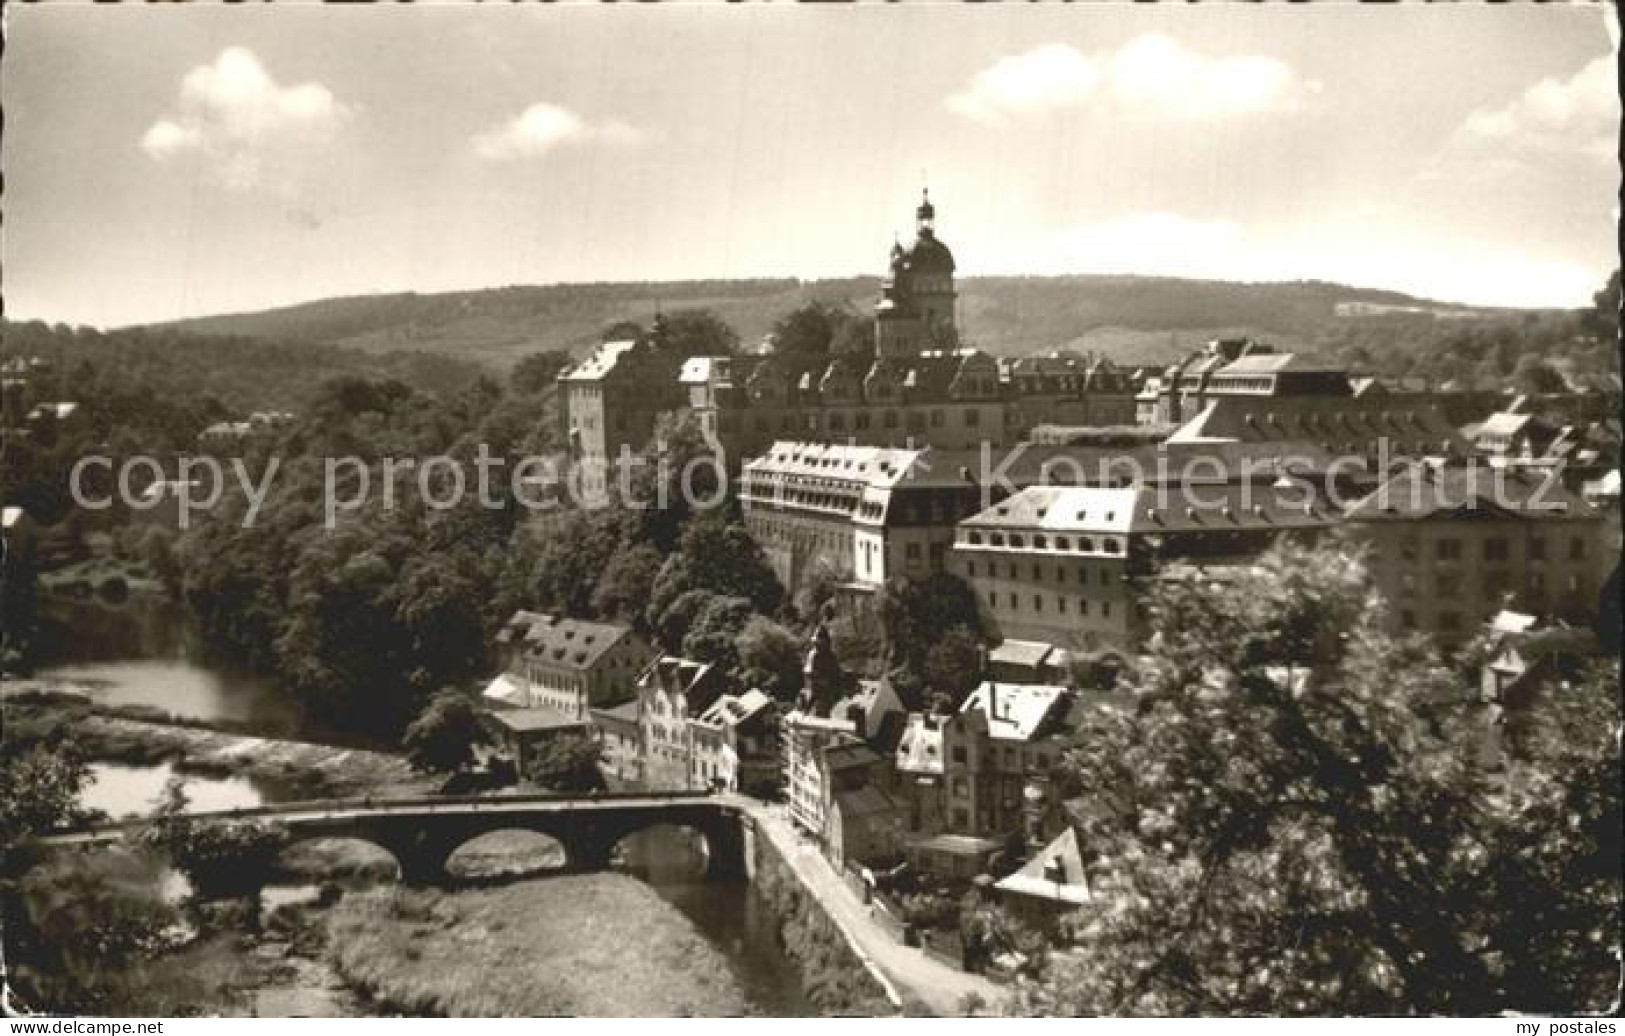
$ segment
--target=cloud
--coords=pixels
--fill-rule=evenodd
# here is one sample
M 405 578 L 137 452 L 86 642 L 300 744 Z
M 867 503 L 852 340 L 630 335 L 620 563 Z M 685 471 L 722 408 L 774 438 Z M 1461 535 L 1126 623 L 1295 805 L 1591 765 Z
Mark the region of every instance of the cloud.
M 1263 111 L 1293 109 L 1301 104 L 1305 95 L 1319 91 L 1319 83 L 1302 81 L 1288 65 L 1274 58 L 1250 55 L 1211 57 L 1191 51 L 1168 36 L 1153 33 L 1136 38 L 1114 52 L 1086 55 L 1070 45 L 1051 43 L 1000 59 L 974 76 L 966 86 L 946 99 L 949 110 L 986 126 L 998 128 L 1026 118 L 1093 105 L 1193 120 L 1221 119 Z
M 355 109 L 337 100 L 328 88 L 314 81 L 284 88 L 274 81 L 255 54 L 243 47 L 229 47 L 212 62 L 193 69 L 184 78 L 174 106 L 149 127 L 139 145 L 153 160 L 165 162 L 190 153 L 199 156 L 206 168 L 222 185 L 235 190 L 264 186 L 283 190 L 298 166 L 304 164 L 312 150 L 330 142 Z
M 537 102 L 511 118 L 474 136 L 471 144 L 477 157 L 489 161 L 503 161 L 541 156 L 561 146 L 597 141 L 617 145 L 637 144 L 645 135 L 639 130 L 617 119 L 591 125 L 573 111 L 545 102 Z
M 1446 150 L 1460 157 L 1491 156 L 1514 161 L 1520 156 L 1586 156 L 1607 159 L 1615 155 L 1620 112 L 1614 56 L 1597 58 L 1567 79 L 1546 78 L 1532 86 L 1511 103 L 1499 108 L 1481 108 L 1471 113 L 1450 140 Z

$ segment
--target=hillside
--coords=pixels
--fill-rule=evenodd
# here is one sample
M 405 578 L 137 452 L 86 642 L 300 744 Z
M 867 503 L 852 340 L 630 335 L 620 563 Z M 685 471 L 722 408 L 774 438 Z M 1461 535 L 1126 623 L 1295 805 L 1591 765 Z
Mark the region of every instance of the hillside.
M 596 342 L 603 328 L 623 318 L 646 323 L 656 309 L 705 307 L 733 326 L 746 344 L 758 341 L 783 314 L 813 299 L 866 311 L 880 290 L 877 277 L 802 282 L 791 279 L 523 286 L 432 294 L 407 293 L 328 299 L 264 311 L 197 318 L 166 326 L 194 332 L 342 345 L 377 352 L 407 349 L 451 354 L 503 369 L 534 350 L 563 348 L 578 351 Z M 1316 282 L 1252 284 L 1127 276 L 961 277 L 960 323 L 966 339 L 992 352 L 1009 355 L 1062 347 L 1093 349 L 1129 364 L 1162 362 L 1208 336 L 1228 332 L 1252 332 L 1287 345 L 1317 339 L 1331 326 L 1373 319 L 1427 322 L 1469 314 L 1496 315 L 1494 310 L 1468 311 L 1401 294 Z

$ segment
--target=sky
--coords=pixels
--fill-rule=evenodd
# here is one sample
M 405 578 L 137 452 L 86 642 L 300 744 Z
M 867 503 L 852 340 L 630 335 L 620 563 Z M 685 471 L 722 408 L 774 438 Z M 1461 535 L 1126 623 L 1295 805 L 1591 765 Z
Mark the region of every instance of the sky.
M 1619 106 L 1608 5 L 918 6 L 244 6 L 49 4 L 5 7 L 3 257 L 6 316 L 111 326 L 253 309 L 339 295 L 593 281 L 882 274 L 894 235 L 912 236 L 914 204 L 927 184 L 961 274 L 1133 273 L 1238 280 L 1325 279 L 1489 306 L 1584 306 L 1617 264 Z

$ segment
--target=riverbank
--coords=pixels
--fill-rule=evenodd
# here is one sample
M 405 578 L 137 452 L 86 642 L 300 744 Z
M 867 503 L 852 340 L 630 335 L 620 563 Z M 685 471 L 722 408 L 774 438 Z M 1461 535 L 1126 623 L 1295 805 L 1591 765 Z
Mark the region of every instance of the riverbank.
M 748 1006 L 724 959 L 681 914 L 644 883 L 619 873 L 549 877 L 494 888 L 449 892 L 385 887 L 346 895 L 331 911 L 327 924 L 329 952 L 339 974 L 383 1004 L 407 1014 L 470 1017 L 594 1016 L 598 1017 L 735 1016 L 748 1013 Z
M 413 771 L 402 757 L 382 752 L 247 735 L 197 721 L 185 721 L 139 707 L 96 704 L 84 691 L 62 681 L 9 680 L 0 699 L 8 738 L 26 739 L 41 730 L 66 728 L 89 760 L 138 766 L 171 763 L 178 772 L 210 776 L 237 776 L 268 782 L 284 790 L 284 798 L 314 798 L 362 795 L 409 796 L 432 792 L 436 782 Z

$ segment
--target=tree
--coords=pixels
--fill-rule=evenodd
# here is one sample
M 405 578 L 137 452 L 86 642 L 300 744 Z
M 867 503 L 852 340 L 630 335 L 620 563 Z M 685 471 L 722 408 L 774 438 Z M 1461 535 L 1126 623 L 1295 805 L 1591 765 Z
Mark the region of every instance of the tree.
M 569 353 L 563 350 L 544 350 L 525 357 L 516 363 L 510 374 L 510 383 L 515 390 L 521 393 L 534 394 L 553 387 L 558 375 L 571 362 Z
M 725 672 L 733 670 L 740 662 L 735 642 L 752 616 L 751 602 L 745 598 L 717 595 L 713 595 L 698 613 L 682 643 L 682 652 L 685 657 L 715 665 Z
M 172 778 L 165 790 L 165 801 L 138 837 L 141 844 L 161 854 L 190 880 L 194 895 L 200 899 L 250 896 L 258 892 L 276 855 L 288 844 L 287 830 L 279 824 L 265 821 L 200 819 L 185 815 L 190 806 L 181 778 Z
M 537 782 L 554 790 L 570 792 L 588 791 L 602 788 L 604 784 L 599 765 L 602 753 L 602 744 L 591 738 L 573 734 L 554 737 L 537 746 L 533 751 L 529 771 Z
M 81 819 L 80 796 L 90 777 L 89 765 L 72 743 L 17 745 L 14 731 L 8 730 L 4 750 L 0 754 L 0 800 L 7 804 L 0 816 L 0 844 L 15 848 L 28 839 Z
M 1606 340 L 1611 351 L 1619 334 L 1621 305 L 1621 270 L 1615 269 L 1602 289 L 1593 295 L 1593 308 L 1581 312 L 1582 326 L 1591 333 Z
M 595 614 L 606 618 L 631 620 L 637 626 L 644 626 L 644 610 L 664 561 L 662 555 L 651 546 L 636 546 L 616 552 L 602 572 L 592 596 L 592 609 Z
M 1088 847 L 1095 901 L 1079 929 L 1080 956 L 1054 961 L 1018 1001 L 1022 1010 L 1055 1014 L 1487 1014 L 1509 1009 L 1584 1011 L 1605 1005 L 1616 966 L 1604 948 L 1618 941 L 1618 734 L 1574 738 L 1574 758 L 1557 773 L 1611 772 L 1610 780 L 1585 780 L 1577 804 L 1567 784 L 1496 778 L 1461 750 L 1482 733 L 1473 694 L 1423 640 L 1387 637 L 1361 561 L 1339 549 L 1280 547 L 1224 584 L 1197 574 L 1161 579 L 1149 594 L 1150 652 L 1124 675 L 1139 705 L 1133 713 L 1104 708 L 1086 712 L 1062 767 L 1063 782 L 1087 800 L 1081 843 Z M 1589 914 L 1569 907 L 1578 895 L 1594 904 Z M 1562 862 L 1579 859 L 1584 879 Z M 1602 707 L 1617 709 L 1617 689 Z
M 1517 362 L 1513 375 L 1513 382 L 1519 392 L 1533 394 L 1545 394 L 1568 392 L 1568 384 L 1559 372 L 1533 354 L 1525 354 Z
M 900 575 L 889 581 L 881 594 L 880 615 L 890 661 L 923 674 L 926 658 L 951 631 L 962 628 L 978 639 L 982 636 L 983 622 L 975 592 L 963 580 L 946 573 L 935 573 L 921 580 Z
M 783 598 L 783 589 L 755 541 L 742 526 L 712 512 L 694 517 L 685 527 L 678 544 L 678 551 L 666 560 L 651 592 L 647 613 L 656 629 L 662 628 L 661 618 L 676 600 L 689 591 L 699 589 L 719 595 L 745 598 L 754 610 L 767 614 L 775 612 Z
M 927 688 L 947 710 L 956 710 L 983 679 L 983 646 L 980 638 L 969 626 L 957 625 L 950 629 L 930 649 L 924 659 L 921 675 Z
M 732 355 L 738 351 L 739 338 L 734 329 L 708 309 L 683 309 L 664 315 L 665 332 L 659 344 L 667 355 L 677 358 L 701 356 Z
M 831 355 L 831 348 L 835 334 L 841 323 L 841 312 L 824 303 L 814 300 L 786 314 L 775 323 L 772 330 L 773 348 L 775 353 L 788 359 L 799 368 L 812 369 L 827 363 Z
M 740 669 L 740 681 L 744 686 L 759 687 L 780 702 L 793 702 L 803 684 L 802 663 L 804 644 L 788 628 L 761 616 L 752 616 L 735 640 Z
M 415 768 L 427 772 L 452 772 L 465 768 L 473 762 L 475 745 L 485 740 L 478 713 L 472 702 L 459 690 L 448 688 L 437 693 L 405 731 L 403 746 L 408 759 Z

